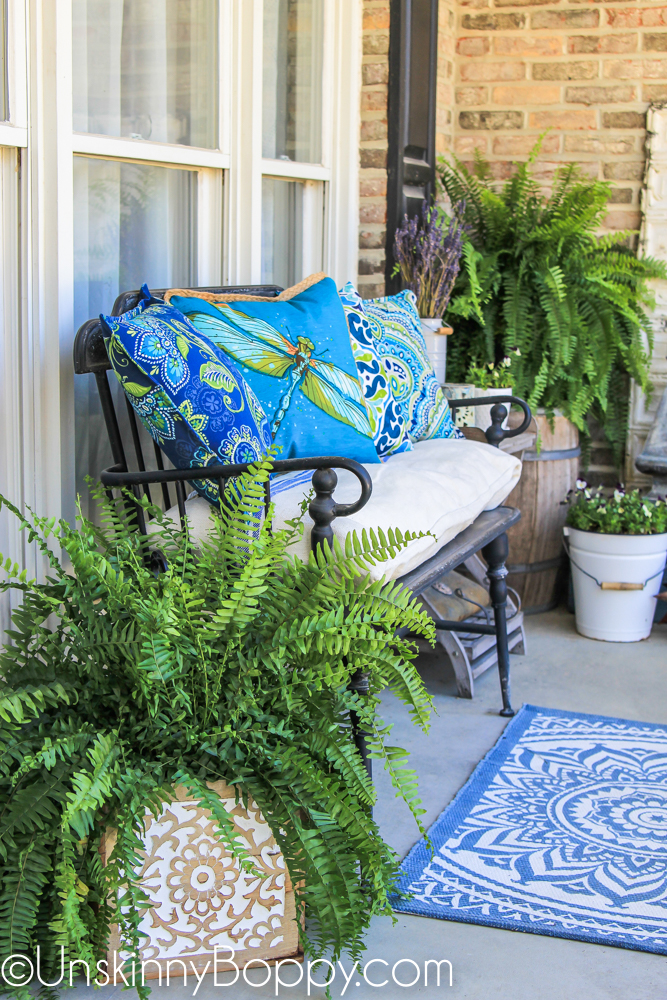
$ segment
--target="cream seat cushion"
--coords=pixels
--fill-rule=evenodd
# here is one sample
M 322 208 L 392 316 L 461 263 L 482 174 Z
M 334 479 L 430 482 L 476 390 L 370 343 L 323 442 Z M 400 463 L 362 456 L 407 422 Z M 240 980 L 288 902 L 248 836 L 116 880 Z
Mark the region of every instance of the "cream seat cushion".
M 482 511 L 495 508 L 504 501 L 520 478 L 521 464 L 517 458 L 488 445 L 469 440 L 435 439 L 416 443 L 412 451 L 390 457 L 385 463 L 365 466 L 373 482 L 372 496 L 366 506 L 352 516 L 336 518 L 333 523 L 334 534 L 342 543 L 349 531 L 377 528 L 431 533 L 431 535 L 411 542 L 391 560 L 378 565 L 371 570 L 372 579 L 396 579 L 419 565 L 471 524 Z M 272 482 L 272 498 L 275 505 L 274 528 L 279 529 L 298 512 L 298 505 L 311 489 L 312 471 L 279 477 Z M 195 541 L 207 536 L 212 508 L 201 496 L 185 502 L 192 536 Z M 348 470 L 335 470 L 339 480 L 333 497 L 337 503 L 352 503 L 359 497 L 359 482 Z M 306 514 L 304 536 L 291 550 L 302 559 L 308 560 L 312 519 Z M 178 510 L 172 506 L 167 515 L 178 523 Z

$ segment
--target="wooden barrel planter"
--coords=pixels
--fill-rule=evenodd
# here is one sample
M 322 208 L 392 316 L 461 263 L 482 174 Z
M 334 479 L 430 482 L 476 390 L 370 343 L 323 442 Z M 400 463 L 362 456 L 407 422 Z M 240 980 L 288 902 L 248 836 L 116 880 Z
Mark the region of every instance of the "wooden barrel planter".
M 570 488 L 574 488 L 578 474 L 580 450 L 578 430 L 568 419 L 559 414 L 555 415 L 553 429 L 545 415 L 539 412 L 534 416 L 541 441 L 540 451 L 530 449 L 522 454 L 523 466 L 521 479 L 506 501 L 507 505 L 520 508 L 522 516 L 520 522 L 509 530 L 508 585 L 520 594 L 524 613 L 531 614 L 547 611 L 558 604 L 563 579 L 564 555 L 562 530 L 568 509 L 561 504 Z

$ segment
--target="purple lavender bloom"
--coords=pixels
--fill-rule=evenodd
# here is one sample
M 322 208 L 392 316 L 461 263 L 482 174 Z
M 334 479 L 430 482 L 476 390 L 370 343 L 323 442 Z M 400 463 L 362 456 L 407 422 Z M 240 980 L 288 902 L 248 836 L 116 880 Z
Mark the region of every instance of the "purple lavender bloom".
M 447 307 L 460 266 L 464 236 L 468 228 L 463 222 L 465 205 L 463 201 L 456 205 L 451 220 L 435 206 L 430 206 L 424 200 L 420 216 L 410 218 L 405 214 L 402 226 L 396 231 L 394 239 L 394 252 L 396 263 L 396 272 L 400 272 L 407 287 L 413 291 L 417 298 L 417 307 L 421 317 L 441 318 Z

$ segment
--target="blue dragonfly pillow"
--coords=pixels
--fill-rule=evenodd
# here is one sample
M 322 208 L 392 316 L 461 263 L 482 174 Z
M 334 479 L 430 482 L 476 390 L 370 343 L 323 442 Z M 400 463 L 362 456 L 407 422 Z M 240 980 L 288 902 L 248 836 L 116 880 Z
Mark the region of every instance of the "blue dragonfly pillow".
M 417 441 L 439 438 L 462 438 L 462 434 L 454 425 L 447 400 L 438 382 L 428 355 L 416 306 L 416 297 L 412 291 L 405 290 L 395 295 L 376 299 L 359 300 L 364 313 L 369 320 L 378 350 L 388 375 L 393 396 L 403 409 L 411 439 Z
M 282 459 L 334 455 L 346 456 L 365 464 L 378 463 L 370 420 L 351 347 L 346 318 L 333 280 L 322 274 L 314 275 L 275 298 L 233 294 L 219 294 L 173 289 L 164 298 L 188 316 L 194 326 L 237 364 L 267 413 L 273 438 Z
M 352 283 L 348 281 L 339 293 L 347 320 L 351 344 L 371 423 L 376 451 L 383 460 L 394 454 L 413 450 L 404 413 L 401 406 L 394 398 L 371 324 L 363 309 L 360 296 Z
M 134 410 L 155 441 L 176 468 L 253 462 L 265 455 L 271 444 L 269 425 L 261 405 L 234 364 L 175 308 L 152 296 L 144 284 L 140 305 L 118 317 L 101 315 L 109 360 Z M 216 481 L 193 480 L 193 485 L 201 495 L 214 504 L 219 503 L 219 487 Z

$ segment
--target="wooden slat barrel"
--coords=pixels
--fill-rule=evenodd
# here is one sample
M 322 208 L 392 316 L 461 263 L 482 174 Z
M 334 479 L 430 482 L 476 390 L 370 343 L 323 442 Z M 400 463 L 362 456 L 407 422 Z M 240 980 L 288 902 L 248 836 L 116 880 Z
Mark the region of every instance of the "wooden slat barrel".
M 508 584 L 520 594 L 524 613 L 538 613 L 554 607 L 558 602 L 563 560 L 563 542 L 562 529 L 568 509 L 561 504 L 570 488 L 574 488 L 578 474 L 580 451 L 578 429 L 563 415 L 555 415 L 553 430 L 546 416 L 538 411 L 535 418 L 541 441 L 540 452 L 530 450 L 522 453 L 523 465 L 521 479 L 505 503 L 521 510 L 521 521 L 509 530 Z

